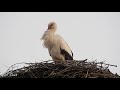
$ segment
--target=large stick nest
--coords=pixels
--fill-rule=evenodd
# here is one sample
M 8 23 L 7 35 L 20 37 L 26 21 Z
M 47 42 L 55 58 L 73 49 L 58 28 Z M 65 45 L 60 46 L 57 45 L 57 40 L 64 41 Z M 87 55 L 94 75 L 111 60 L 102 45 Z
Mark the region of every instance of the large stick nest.
M 56 64 L 54 62 L 50 60 L 38 63 L 24 63 L 26 64 L 30 65 L 29 66 L 14 70 L 8 70 L 3 76 L 3 78 L 120 78 L 120 76 L 117 74 L 118 73 L 114 74 L 107 68 L 110 66 L 115 66 L 116 68 L 116 65 L 105 64 L 104 62 L 98 62 L 94 61 L 90 62 L 87 62 L 87 58 L 86 60 L 80 60 L 82 61 L 74 60 L 68 60 L 64 63 L 60 63 Z

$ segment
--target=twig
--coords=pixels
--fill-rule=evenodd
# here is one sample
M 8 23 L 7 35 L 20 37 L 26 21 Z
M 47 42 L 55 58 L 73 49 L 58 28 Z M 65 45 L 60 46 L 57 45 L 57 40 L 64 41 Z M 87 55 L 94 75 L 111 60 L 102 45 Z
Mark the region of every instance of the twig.
M 87 78 L 89 69 L 88 68 L 85 78 Z

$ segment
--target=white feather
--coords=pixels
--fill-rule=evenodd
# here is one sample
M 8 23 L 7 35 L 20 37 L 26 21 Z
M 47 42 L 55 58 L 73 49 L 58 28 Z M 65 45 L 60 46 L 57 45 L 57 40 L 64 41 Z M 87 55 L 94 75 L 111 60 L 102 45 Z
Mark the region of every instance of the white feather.
M 60 35 L 56 34 L 56 38 L 60 39 L 59 40 L 60 46 L 63 50 L 64 48 L 72 57 L 72 52 L 69 46 L 66 42 Z

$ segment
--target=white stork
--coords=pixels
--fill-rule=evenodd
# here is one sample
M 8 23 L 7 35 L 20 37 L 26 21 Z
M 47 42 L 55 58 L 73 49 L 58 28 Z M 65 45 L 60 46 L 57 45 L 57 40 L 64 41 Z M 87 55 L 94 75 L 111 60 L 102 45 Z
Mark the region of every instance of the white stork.
M 47 32 L 46 30 L 41 39 L 44 41 L 43 44 L 47 49 L 48 47 L 49 54 L 55 62 L 60 62 L 58 61 L 62 62 L 61 61 L 69 60 L 73 60 L 73 53 L 68 45 L 65 41 L 60 35 L 56 34 L 55 33 L 57 29 L 57 26 L 55 22 L 50 22 L 48 25 L 48 27 Z

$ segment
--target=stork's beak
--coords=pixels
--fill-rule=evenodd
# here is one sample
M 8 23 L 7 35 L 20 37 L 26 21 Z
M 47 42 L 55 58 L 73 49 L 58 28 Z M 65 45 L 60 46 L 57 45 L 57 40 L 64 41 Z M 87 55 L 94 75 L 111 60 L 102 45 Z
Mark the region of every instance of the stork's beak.
M 51 29 L 50 28 L 49 26 L 47 30 Z

